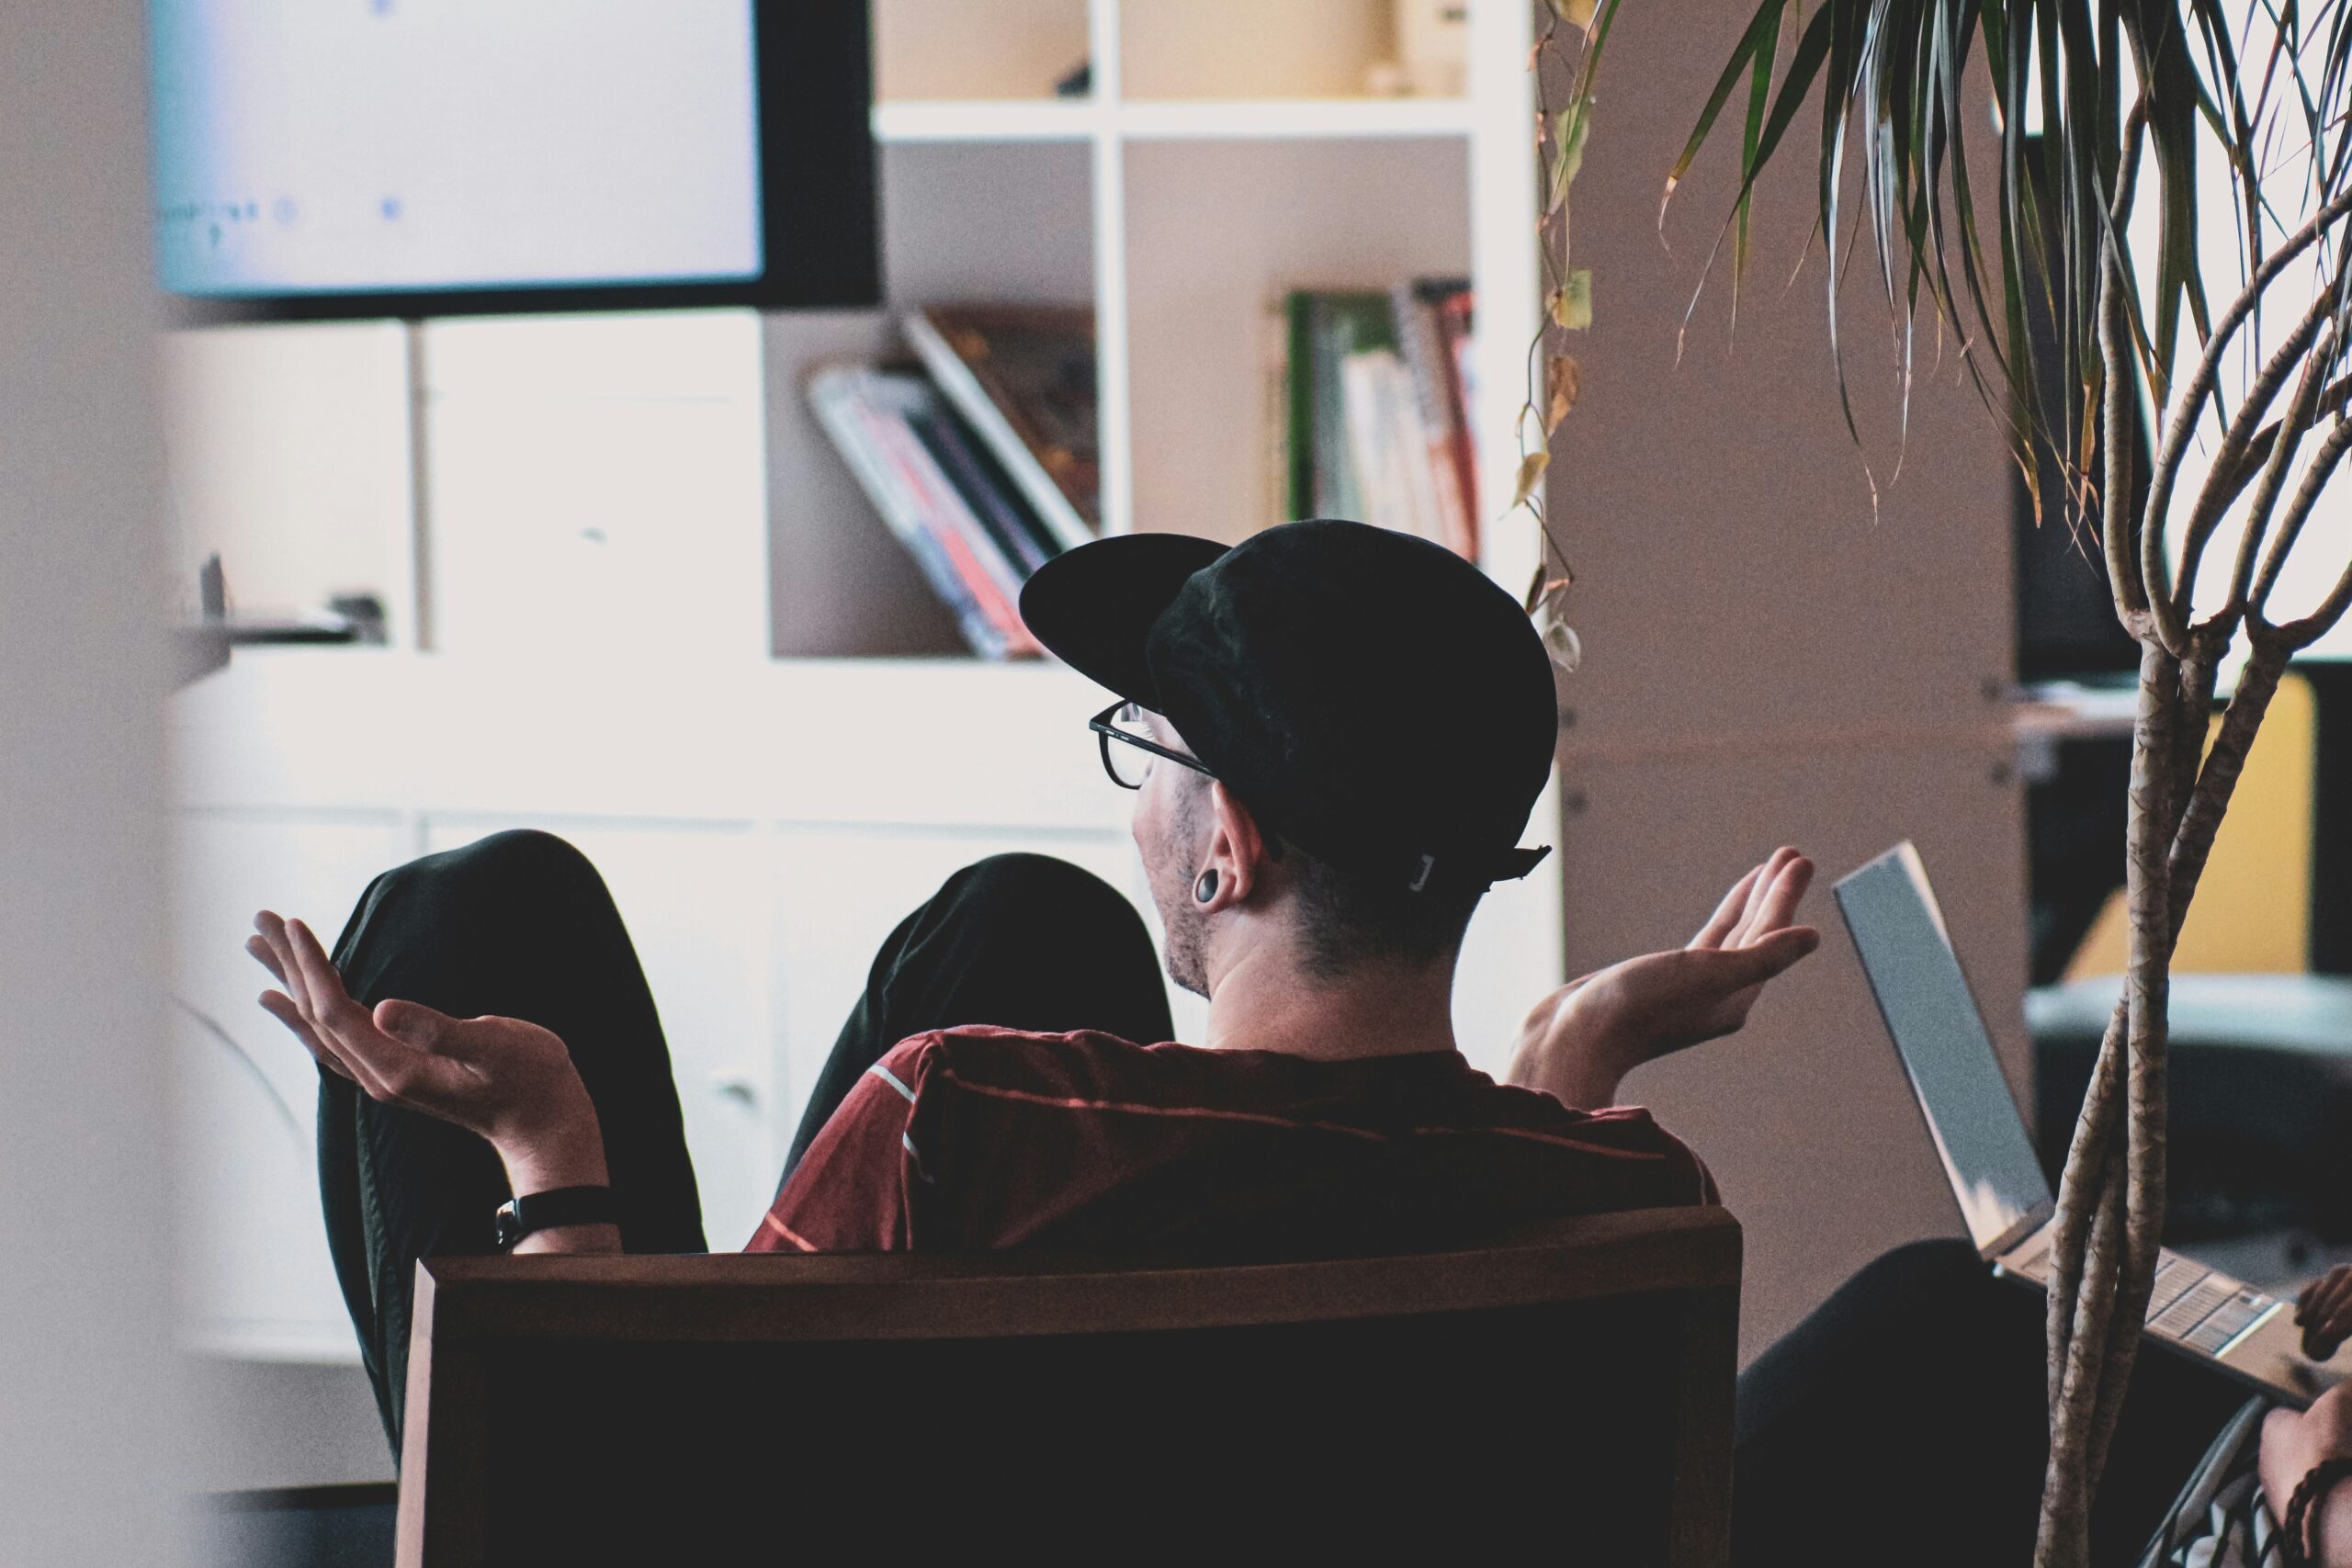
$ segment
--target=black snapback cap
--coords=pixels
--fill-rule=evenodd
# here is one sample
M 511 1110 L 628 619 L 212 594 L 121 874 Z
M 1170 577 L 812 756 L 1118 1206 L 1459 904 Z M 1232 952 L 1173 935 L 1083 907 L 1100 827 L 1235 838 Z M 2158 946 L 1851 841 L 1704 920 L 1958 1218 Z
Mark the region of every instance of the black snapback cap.
M 1315 519 L 1272 527 L 1232 547 L 1187 536 L 1146 534 L 1095 540 L 1051 559 L 1032 576 L 1020 597 L 1023 618 L 1040 643 L 1101 685 L 1170 719 L 1195 755 L 1272 831 L 1324 862 L 1402 889 L 1478 887 L 1525 875 L 1549 851 L 1516 847 L 1552 765 L 1557 719 L 1551 660 L 1521 606 L 1474 565 L 1431 541 L 1354 522 Z

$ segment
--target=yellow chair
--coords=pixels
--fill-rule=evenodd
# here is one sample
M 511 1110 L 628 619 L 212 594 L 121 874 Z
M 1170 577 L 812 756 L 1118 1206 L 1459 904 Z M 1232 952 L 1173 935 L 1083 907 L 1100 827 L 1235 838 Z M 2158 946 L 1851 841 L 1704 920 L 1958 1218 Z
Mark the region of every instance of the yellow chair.
M 2220 830 L 2174 956 L 2175 974 L 2298 974 L 2307 968 L 2311 930 L 2316 705 L 2309 682 L 2290 672 L 2275 695 Z M 2126 966 L 2128 927 L 2124 893 L 2119 888 L 2098 915 L 2065 972 L 2066 982 L 2122 974 Z

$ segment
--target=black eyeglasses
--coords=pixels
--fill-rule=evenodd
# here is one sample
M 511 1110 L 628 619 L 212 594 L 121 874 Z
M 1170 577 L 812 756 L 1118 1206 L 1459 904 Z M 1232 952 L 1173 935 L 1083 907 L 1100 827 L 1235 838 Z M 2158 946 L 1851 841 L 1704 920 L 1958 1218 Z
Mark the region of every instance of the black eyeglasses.
M 1149 776 L 1154 759 L 1166 759 L 1213 779 L 1216 775 L 1197 760 L 1162 745 L 1151 739 L 1139 705 L 1122 701 L 1108 707 L 1090 720 L 1089 728 L 1098 734 L 1104 770 L 1115 784 L 1129 790 L 1139 790 Z M 1112 746 L 1114 739 L 1142 753 L 1142 757 Z

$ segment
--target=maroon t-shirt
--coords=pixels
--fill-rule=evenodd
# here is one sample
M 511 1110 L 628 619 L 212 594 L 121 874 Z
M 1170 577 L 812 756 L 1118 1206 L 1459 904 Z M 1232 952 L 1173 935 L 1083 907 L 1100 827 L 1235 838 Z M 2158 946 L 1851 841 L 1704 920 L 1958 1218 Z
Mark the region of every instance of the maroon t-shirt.
M 817 1136 L 746 1251 L 973 1250 L 1017 1247 L 1078 1252 L 1145 1248 L 1238 1258 L 1415 1249 L 1474 1240 L 1499 1226 L 1560 1215 L 1717 1201 L 1713 1180 L 1696 1156 L 1636 1107 L 1581 1112 L 1542 1092 L 1498 1085 L 1453 1051 L 1322 1062 L 1286 1054 L 1131 1043 L 1096 1032 L 1043 1035 L 974 1026 L 916 1035 L 894 1047 L 857 1085 Z

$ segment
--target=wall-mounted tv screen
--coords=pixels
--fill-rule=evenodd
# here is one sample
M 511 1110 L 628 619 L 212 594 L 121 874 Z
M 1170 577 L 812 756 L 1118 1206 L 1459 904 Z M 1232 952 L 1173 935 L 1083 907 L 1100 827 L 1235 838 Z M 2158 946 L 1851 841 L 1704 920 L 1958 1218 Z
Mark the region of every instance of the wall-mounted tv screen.
M 160 286 L 206 317 L 298 319 L 740 304 L 775 308 L 871 304 L 878 299 L 867 12 L 864 0 L 151 0 L 155 249 Z

